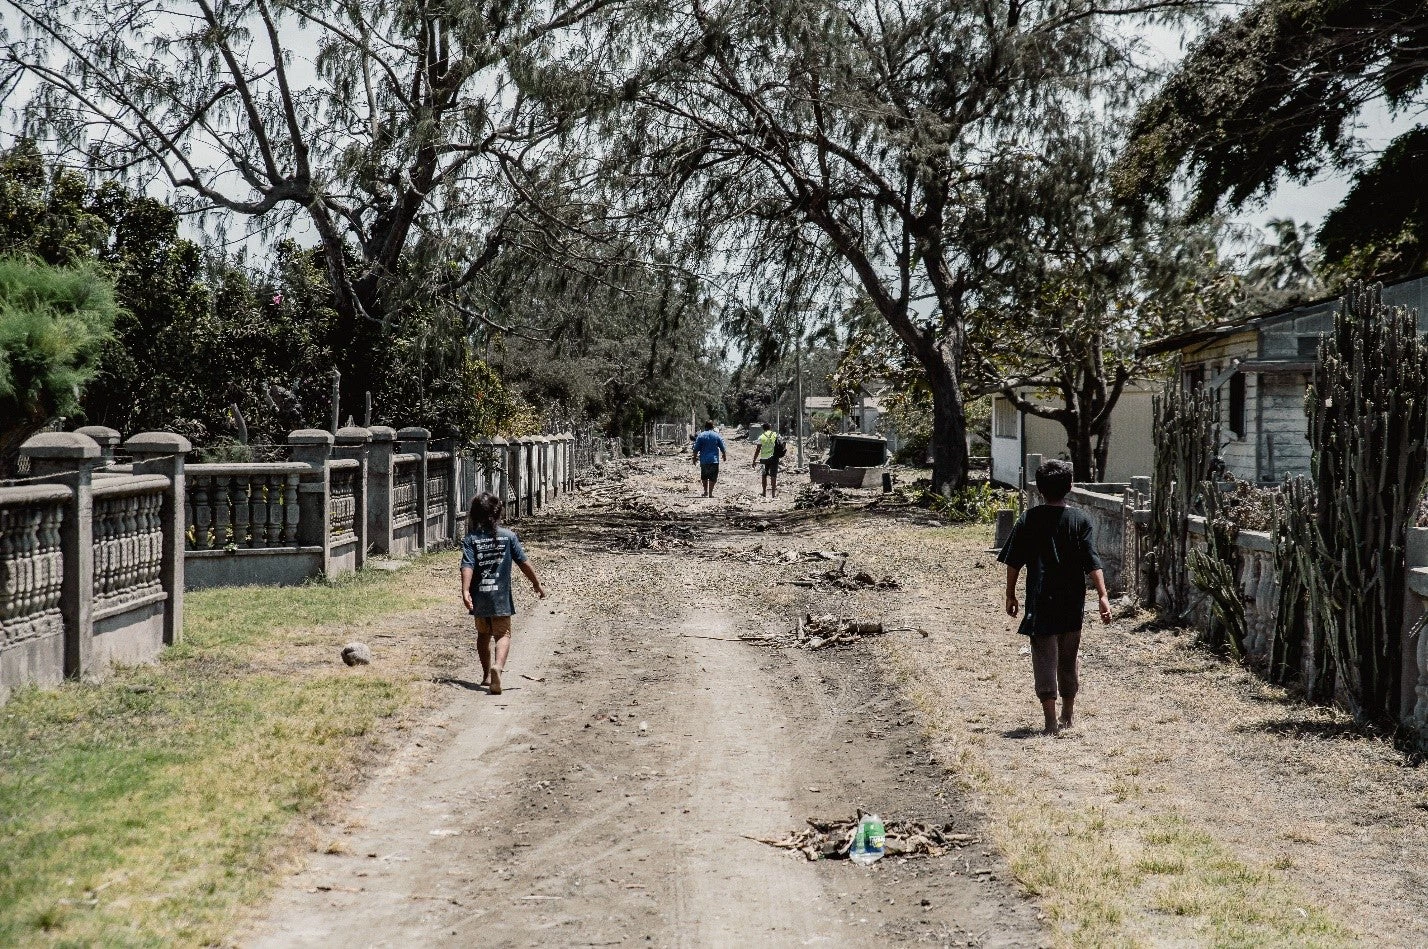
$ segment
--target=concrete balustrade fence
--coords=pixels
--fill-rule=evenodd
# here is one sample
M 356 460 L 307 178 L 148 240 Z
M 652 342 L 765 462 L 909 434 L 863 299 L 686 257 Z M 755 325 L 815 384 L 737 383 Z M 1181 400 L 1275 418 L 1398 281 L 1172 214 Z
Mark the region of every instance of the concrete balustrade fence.
M 19 685 L 53 685 L 65 678 L 102 675 L 113 666 L 143 663 L 182 638 L 183 590 L 215 586 L 297 584 L 318 576 L 336 577 L 365 567 L 370 556 L 403 557 L 454 544 L 464 535 L 470 500 L 487 490 L 503 500 L 508 521 L 534 514 L 576 486 L 577 475 L 619 454 L 617 441 L 563 435 L 435 445 L 426 429 L 375 427 L 291 432 L 286 463 L 185 464 L 192 447 L 184 438 L 168 433 L 144 433 L 128 439 L 105 427 L 36 435 L 21 448 L 32 475 L 12 485 L 0 485 L 0 703 Z

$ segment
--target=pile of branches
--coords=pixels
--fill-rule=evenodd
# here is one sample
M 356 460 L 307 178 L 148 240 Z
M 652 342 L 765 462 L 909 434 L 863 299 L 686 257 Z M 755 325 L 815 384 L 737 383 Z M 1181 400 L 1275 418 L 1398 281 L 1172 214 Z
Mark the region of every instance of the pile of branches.
M 743 641 L 757 645 L 784 648 L 801 648 L 814 650 L 838 646 L 846 646 L 870 638 L 893 632 L 919 632 L 926 638 L 926 632 L 912 627 L 886 627 L 882 622 L 849 619 L 831 614 L 818 615 L 806 614 L 791 631 L 784 633 L 760 634 L 746 634 L 739 636 Z
M 689 546 L 689 540 L 694 536 L 694 529 L 688 525 L 673 523 L 666 523 L 647 528 L 638 528 L 617 534 L 608 547 L 612 552 L 663 551 Z
M 801 579 L 789 581 L 792 585 L 805 586 L 820 590 L 837 589 L 853 591 L 869 589 L 896 590 L 902 589 L 899 581 L 891 577 L 876 578 L 865 570 L 850 575 L 847 571 L 847 563 L 846 559 L 839 563 L 839 568 L 825 571 L 819 574 L 809 575 Z
M 885 822 L 885 855 L 905 857 L 940 857 L 954 849 L 968 846 L 977 839 L 971 835 L 955 832 L 952 823 L 938 825 L 908 820 L 893 819 Z M 800 852 L 810 861 L 847 859 L 860 819 L 856 816 L 845 820 L 822 821 L 811 818 L 807 820 L 808 827 L 780 839 L 749 838 L 771 846 Z
M 867 498 L 846 490 L 827 485 L 808 484 L 801 488 L 795 499 L 794 508 L 801 510 L 814 510 L 867 503 Z

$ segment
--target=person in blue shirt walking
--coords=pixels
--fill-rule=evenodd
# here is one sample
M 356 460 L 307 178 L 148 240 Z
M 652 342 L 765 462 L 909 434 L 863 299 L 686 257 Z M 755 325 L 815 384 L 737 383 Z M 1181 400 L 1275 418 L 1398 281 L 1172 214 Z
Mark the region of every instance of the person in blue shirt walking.
M 727 449 L 724 441 L 715 428 L 715 421 L 709 420 L 704 423 L 704 429 L 695 439 L 693 445 L 693 459 L 700 467 L 700 473 L 703 490 L 703 497 L 708 498 L 713 496 L 713 491 L 718 479 L 720 460 L 727 460 Z
M 544 600 L 546 593 L 515 532 L 499 526 L 502 502 L 491 493 L 482 493 L 473 499 L 468 513 L 467 532 L 462 541 L 461 578 L 463 605 L 474 618 L 478 636 L 477 649 L 483 673 L 482 683 L 491 695 L 500 695 L 511 642 L 512 617 L 516 611 L 511 587 L 512 566 L 517 566 L 530 582 L 537 596 Z

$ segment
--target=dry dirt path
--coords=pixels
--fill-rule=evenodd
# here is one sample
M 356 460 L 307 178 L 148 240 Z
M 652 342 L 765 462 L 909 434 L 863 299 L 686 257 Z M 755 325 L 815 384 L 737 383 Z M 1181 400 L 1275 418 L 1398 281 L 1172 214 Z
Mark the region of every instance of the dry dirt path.
M 815 653 L 761 649 L 736 640 L 739 633 L 793 622 L 771 576 L 734 553 L 758 538 L 734 525 L 790 505 L 760 500 L 753 472 L 737 463 L 727 466 L 722 500 L 701 500 L 694 468 L 666 457 L 645 462 L 623 484 L 601 496 L 571 496 L 549 516 L 521 528 L 555 595 L 541 604 L 522 598 L 506 694 L 494 698 L 476 687 L 477 670 L 447 680 L 445 701 L 326 829 L 331 845 L 283 884 L 260 920 L 237 941 L 250 946 L 531 945 L 1041 945 L 1048 939 L 1035 906 L 1016 893 L 999 855 L 982 842 L 940 860 L 885 860 L 868 870 L 842 862 L 810 863 L 749 838 L 781 837 L 811 817 L 846 817 L 858 806 L 914 819 L 951 821 L 975 836 L 981 827 L 923 742 L 922 730 L 882 670 L 873 646 Z M 699 519 L 669 527 L 667 512 Z

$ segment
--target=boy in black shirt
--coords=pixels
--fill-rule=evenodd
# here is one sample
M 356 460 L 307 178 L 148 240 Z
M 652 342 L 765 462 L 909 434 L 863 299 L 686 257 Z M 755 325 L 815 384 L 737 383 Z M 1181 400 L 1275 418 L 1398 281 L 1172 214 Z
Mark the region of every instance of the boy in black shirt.
M 1026 610 L 1018 632 L 1030 638 L 1035 687 L 1045 715 L 1045 734 L 1052 735 L 1072 725 L 1074 700 L 1078 690 L 1079 644 L 1084 617 L 1085 577 L 1089 574 L 1098 595 L 1102 623 L 1110 623 L 1111 613 L 1101 563 L 1095 551 L 1090 520 L 1083 512 L 1064 503 L 1072 485 L 1073 469 L 1067 461 L 1050 460 L 1035 472 L 1037 487 L 1046 502 L 1023 513 L 998 558 L 1007 565 L 1006 610 L 1014 618 L 1020 610 L 1015 588 L 1021 569 L 1027 567 Z M 1059 722 L 1056 711 L 1058 687 L 1063 704 Z

